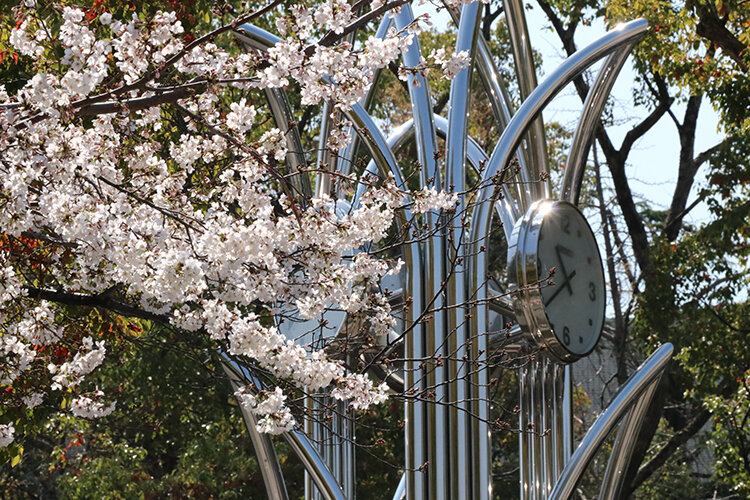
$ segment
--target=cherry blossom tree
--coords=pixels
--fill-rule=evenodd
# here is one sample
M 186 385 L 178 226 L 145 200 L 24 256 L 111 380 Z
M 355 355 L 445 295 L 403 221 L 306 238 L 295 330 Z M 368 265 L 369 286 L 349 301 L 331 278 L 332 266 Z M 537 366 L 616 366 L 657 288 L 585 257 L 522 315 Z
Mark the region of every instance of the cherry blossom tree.
M 19 56 L 29 58 L 32 74 L 22 85 L 0 86 L 0 387 L 6 395 L 0 425 L 0 447 L 7 447 L 20 436 L 16 428 L 30 409 L 42 405 L 83 418 L 105 417 L 116 408 L 116 397 L 84 383 L 110 353 L 111 340 L 139 333 L 145 324 L 156 323 L 211 338 L 217 349 L 251 364 L 279 383 L 265 392 L 249 386 L 238 389 L 237 399 L 257 417 L 261 431 L 278 434 L 297 426 L 290 392 L 328 389 L 330 396 L 360 409 L 386 400 L 386 387 L 332 359 L 323 346 L 297 344 L 280 333 L 277 321 L 283 304 L 294 304 L 301 318 L 311 321 L 333 306 L 361 318 L 362 328 L 373 336 L 386 335 L 395 325 L 386 296 L 375 287 L 385 275 L 399 272 L 401 262 L 363 248 L 378 248 L 397 218 L 417 227 L 420 213 L 454 208 L 456 195 L 427 189 L 413 192 L 393 179 L 378 180 L 344 176 L 336 180 L 343 192 L 353 193 L 358 184 L 368 186 L 356 205 L 348 206 L 328 196 L 305 197 L 299 189 L 300 178 L 315 172 L 293 168 L 284 131 L 269 122 L 260 90 L 295 86 L 304 107 L 328 101 L 333 109 L 346 110 L 364 96 L 377 70 L 394 62 L 428 20 L 422 17 L 406 28 L 353 43 L 348 36 L 372 20 L 403 5 L 405 0 L 348 2 L 337 0 L 287 6 L 277 0 L 238 14 L 233 21 L 202 35 L 187 33 L 175 12 L 123 15 L 68 6 L 45 10 L 28 0 L 14 8 L 16 23 L 9 40 Z M 229 51 L 233 35 L 244 22 L 271 21 L 282 39 L 265 53 Z M 437 72 L 449 78 L 468 64 L 467 53 L 450 54 L 440 48 L 415 68 L 402 68 L 401 74 Z M 334 153 L 346 144 L 343 121 L 327 146 Z

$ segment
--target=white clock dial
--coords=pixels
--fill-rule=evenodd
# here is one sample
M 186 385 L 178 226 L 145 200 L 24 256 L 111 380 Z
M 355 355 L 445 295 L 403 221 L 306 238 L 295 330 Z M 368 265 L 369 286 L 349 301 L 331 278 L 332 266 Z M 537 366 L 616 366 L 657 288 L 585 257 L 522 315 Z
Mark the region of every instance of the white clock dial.
M 600 256 L 594 235 L 582 214 L 572 205 L 558 202 L 544 217 L 539 233 L 538 246 L 538 269 L 542 281 L 548 276 L 550 270 L 554 268 L 553 285 L 542 284 L 541 294 L 545 312 L 551 329 L 562 346 L 576 356 L 582 356 L 591 352 L 598 342 L 603 325 L 606 300 L 604 278 Z
M 519 325 L 550 357 L 562 362 L 572 362 L 590 353 L 596 345 L 601 335 L 606 303 L 604 274 L 595 236 L 580 211 L 570 203 L 562 201 L 541 200 L 531 205 L 524 217 L 517 222 L 509 242 L 509 259 L 508 274 L 514 296 L 514 307 Z

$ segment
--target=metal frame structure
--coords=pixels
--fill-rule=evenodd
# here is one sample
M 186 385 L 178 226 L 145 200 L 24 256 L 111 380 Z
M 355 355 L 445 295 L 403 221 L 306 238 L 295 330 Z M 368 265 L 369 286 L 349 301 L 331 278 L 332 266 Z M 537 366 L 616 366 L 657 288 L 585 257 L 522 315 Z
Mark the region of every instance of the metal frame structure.
M 512 304 L 489 285 L 487 251 L 493 214 L 498 215 L 506 239 L 531 204 L 540 199 L 558 199 L 577 204 L 588 152 L 601 111 L 618 74 L 633 47 L 648 28 L 645 19 L 621 25 L 572 55 L 538 85 L 521 0 L 504 0 L 504 9 L 509 29 L 522 104 L 516 112 L 479 28 L 482 5 L 476 1 L 453 13 L 458 26 L 456 51 L 469 50 L 473 63 L 452 80 L 447 119 L 433 114 L 428 81 L 420 74 L 410 75 L 407 82 L 414 117 L 386 138 L 367 111 L 372 101 L 372 92 L 345 114 L 352 125 L 352 142 L 337 158 L 329 154 L 325 146 L 332 126 L 332 108 L 325 105 L 321 119 L 319 166 L 323 171 L 312 185 L 306 175 L 292 176 L 299 192 L 308 197 L 332 192 L 331 172 L 347 173 L 359 147 L 366 147 L 373 159 L 366 171 L 374 175 L 392 175 L 400 186 L 406 184 L 394 152 L 407 141 L 415 141 L 421 186 L 465 192 L 468 167 L 481 176 L 480 187 L 471 203 L 462 196 L 454 220 L 436 212 L 427 215 L 431 235 L 426 241 L 406 243 L 401 250 L 406 269 L 394 298 L 403 314 L 403 327 L 410 330 L 403 340 L 405 360 L 439 356 L 448 361 L 429 370 L 415 362 L 404 369 L 403 388 L 419 392 L 432 387 L 435 403 L 413 398 L 405 406 L 406 473 L 394 488 L 394 499 L 492 499 L 489 379 L 487 369 L 472 369 L 474 362 L 482 362 L 494 340 L 488 332 L 494 319 L 513 316 Z M 519 368 L 521 488 L 522 499 L 570 498 L 587 464 L 613 426 L 622 421 L 599 498 L 616 498 L 633 449 L 631 445 L 671 351 L 669 344 L 657 350 L 629 380 L 573 453 L 570 365 L 560 365 L 541 355 Z M 305 433 L 296 430 L 283 436 L 304 464 L 308 475 L 306 498 L 328 500 L 354 498 L 354 449 L 348 438 L 336 442 L 336 433 L 353 439 L 352 423 L 334 420 L 330 427 L 308 422 Z M 541 173 L 547 171 L 542 109 L 572 80 L 601 59 L 605 59 L 584 104 L 561 185 L 555 190 Z M 491 102 L 493 115 L 502 135 L 490 156 L 467 135 L 472 71 L 477 71 Z M 288 496 L 270 437 L 257 433 L 252 415 L 243 414 L 257 454 L 269 498 L 285 500 Z M 265 90 L 276 126 L 285 131 L 290 152 L 286 162 L 293 171 L 306 167 L 298 130 L 288 127 L 293 115 L 283 89 Z M 250 49 L 264 51 L 279 39 L 258 27 L 244 24 L 241 39 Z M 403 28 L 414 20 L 410 4 L 404 5 L 398 14 L 384 18 L 377 33 L 383 37 L 390 27 Z M 224 368 L 234 384 L 261 383 L 227 357 Z M 418 39 L 403 54 L 403 65 L 416 67 L 422 56 Z M 443 171 L 437 163 L 438 137 L 444 137 L 447 154 Z M 436 311 L 428 324 L 419 320 L 426 304 Z M 366 186 L 362 183 L 350 205 L 355 207 Z M 506 170 L 515 155 L 518 160 L 518 173 Z M 549 429 L 547 437 L 526 429 Z M 410 216 L 406 210 L 397 222 L 406 223 Z M 471 220 L 470 230 L 459 218 L 465 216 Z M 335 336 L 345 318 L 329 333 Z

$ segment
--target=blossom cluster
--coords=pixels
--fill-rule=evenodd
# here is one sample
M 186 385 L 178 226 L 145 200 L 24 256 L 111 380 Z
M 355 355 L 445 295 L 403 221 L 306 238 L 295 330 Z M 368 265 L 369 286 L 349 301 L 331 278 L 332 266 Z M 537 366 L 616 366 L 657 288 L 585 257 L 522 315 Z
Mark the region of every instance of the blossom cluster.
M 158 318 L 176 328 L 204 333 L 234 356 L 249 359 L 273 375 L 310 390 L 332 387 L 331 395 L 359 409 L 384 401 L 387 390 L 362 374 L 350 372 L 322 349 L 296 344 L 269 319 L 281 304 L 294 304 L 301 319 L 315 319 L 333 305 L 351 314 L 368 311 L 368 328 L 376 335 L 385 335 L 395 325 L 387 298 L 372 291 L 384 275 L 397 271 L 393 263 L 353 249 L 382 241 L 408 196 L 389 178 L 367 190 L 357 206 L 341 211 L 341 204 L 327 196 L 302 198 L 280 173 L 289 154 L 285 132 L 256 121 L 263 112 L 254 98 L 256 88 L 283 87 L 292 79 L 300 84 L 303 105 L 327 100 L 345 110 L 364 96 L 376 70 L 390 64 L 412 41 L 414 33 L 392 31 L 382 38 L 369 37 L 358 47 L 345 42 L 323 46 L 309 42 L 313 33 L 343 33 L 355 17 L 347 1 L 327 0 L 315 8 L 294 4 L 276 24 L 283 39 L 263 55 L 248 53 L 237 56 L 210 42 L 188 47 L 184 42 L 184 29 L 175 14 L 159 12 L 147 23 L 134 14 L 131 19 L 115 19 L 107 12 L 89 21 L 79 9 L 64 6 L 58 35 L 52 37 L 43 21 L 31 15 L 12 31 L 10 41 L 20 53 L 38 59 L 59 43 L 64 55 L 55 74 L 41 62 L 35 75 L 13 96 L 0 86 L 0 235 L 14 239 L 45 235 L 45 275 L 33 283 L 13 269 L 30 263 L 27 255 L 0 251 L 0 384 L 10 386 L 40 363 L 50 382 L 19 396 L 30 409 L 44 402 L 48 390 L 75 392 L 69 411 L 82 418 L 107 416 L 115 407 L 100 390 L 83 393 L 84 378 L 104 362 L 107 350 L 104 341 L 68 338 L 63 307 L 55 303 L 54 296 L 98 297 L 110 290 L 143 317 Z M 258 419 L 262 432 L 282 433 L 296 425 L 281 388 L 258 393 L 256 388 L 242 388 L 236 396 Z M 169 78 L 167 88 L 179 87 L 182 82 L 199 90 L 134 111 L 128 106 L 159 96 L 160 78 Z M 418 193 L 413 200 L 418 212 L 452 207 L 456 198 L 433 190 Z M 77 113 L 97 106 L 114 94 L 120 97 L 106 112 L 84 120 Z M 439 60 L 448 75 L 467 63 L 464 55 L 449 57 L 442 53 Z M 49 300 L 32 300 L 25 291 L 32 286 L 45 289 Z M 13 426 L 0 426 L 0 442 L 4 446 L 13 441 Z M 180 134 L 169 134 L 176 112 L 185 126 Z M 339 128 L 332 145 L 341 148 L 346 128 Z M 230 89 L 244 96 L 227 103 Z
M 438 191 L 433 187 L 426 187 L 413 194 L 413 211 L 416 213 L 423 213 L 434 210 L 437 211 L 454 209 L 458 202 L 458 195 L 454 193 L 447 193 L 442 191 Z
M 0 424 L 0 448 L 5 447 L 12 443 L 14 439 L 15 427 L 11 424 Z
M 253 394 L 246 386 L 235 392 L 235 395 L 242 406 L 253 413 L 257 417 L 261 417 L 256 426 L 260 432 L 275 434 L 279 434 L 290 430 L 294 427 L 295 423 L 294 419 L 289 409 L 284 404 L 287 398 L 278 386 L 272 392 L 262 391 L 258 394 Z
M 100 418 L 109 415 L 115 408 L 114 402 L 108 405 L 100 400 L 104 395 L 102 391 L 96 390 L 90 396 L 82 395 L 73 399 L 70 406 L 70 410 L 72 414 L 78 417 L 87 419 Z

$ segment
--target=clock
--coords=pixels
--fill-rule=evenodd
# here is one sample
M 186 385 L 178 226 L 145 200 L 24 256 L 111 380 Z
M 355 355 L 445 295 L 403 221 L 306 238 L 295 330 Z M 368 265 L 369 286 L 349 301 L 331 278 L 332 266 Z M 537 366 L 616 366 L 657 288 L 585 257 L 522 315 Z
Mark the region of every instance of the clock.
M 556 361 L 567 363 L 575 361 L 591 353 L 599 340 L 603 328 L 606 303 L 604 273 L 596 239 L 583 214 L 573 205 L 564 201 L 540 200 L 531 205 L 526 214 L 515 225 L 509 242 L 508 261 L 508 274 L 517 321 L 523 332 L 530 336 L 540 348 Z

